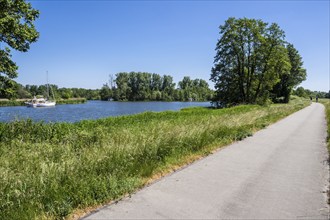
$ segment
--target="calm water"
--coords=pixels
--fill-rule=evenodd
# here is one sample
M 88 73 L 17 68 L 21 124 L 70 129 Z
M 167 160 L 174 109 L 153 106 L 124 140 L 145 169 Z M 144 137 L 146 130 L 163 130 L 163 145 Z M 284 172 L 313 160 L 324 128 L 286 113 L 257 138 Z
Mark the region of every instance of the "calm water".
M 17 119 L 25 119 L 30 118 L 35 121 L 58 122 L 74 122 L 87 119 L 95 119 L 113 116 L 126 115 L 139 113 L 147 111 L 157 111 L 155 112 L 170 110 L 179 110 L 186 107 L 197 106 L 210 106 L 210 102 L 113 102 L 93 101 L 89 101 L 85 104 L 63 105 L 57 105 L 56 107 L 44 108 L 28 108 L 24 106 L 14 107 L 0 107 L 0 121 L 5 122 L 11 121 Z

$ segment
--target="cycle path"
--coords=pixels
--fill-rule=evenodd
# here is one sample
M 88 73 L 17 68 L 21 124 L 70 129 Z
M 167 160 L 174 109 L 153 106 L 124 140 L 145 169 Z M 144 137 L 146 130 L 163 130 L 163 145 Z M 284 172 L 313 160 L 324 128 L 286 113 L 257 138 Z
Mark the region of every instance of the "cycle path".
M 166 177 L 128 197 L 118 202 L 104 207 L 87 216 L 84 220 L 99 219 L 329 219 L 329 208 L 326 201 L 327 197 L 325 192 L 328 186 L 329 174 L 329 168 L 327 162 L 327 151 L 325 142 L 326 136 L 326 126 L 324 106 L 318 103 L 314 103 L 309 106 L 293 114 L 241 141 L 233 144 L 205 158 L 200 160 L 185 168 Z

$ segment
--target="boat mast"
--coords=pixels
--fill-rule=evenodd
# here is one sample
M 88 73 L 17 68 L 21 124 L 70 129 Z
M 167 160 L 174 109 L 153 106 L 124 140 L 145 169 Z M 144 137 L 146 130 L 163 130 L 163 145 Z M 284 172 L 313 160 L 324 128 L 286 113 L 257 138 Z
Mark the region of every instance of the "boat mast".
M 48 78 L 48 70 L 47 72 L 47 95 L 48 95 L 47 99 L 49 100 L 50 95 L 49 94 L 51 91 L 52 95 L 52 100 L 55 101 L 55 97 L 54 92 L 52 89 L 53 88 L 49 85 Z
M 49 100 L 49 89 L 48 76 L 48 71 L 47 69 L 46 74 L 47 88 L 47 100 Z

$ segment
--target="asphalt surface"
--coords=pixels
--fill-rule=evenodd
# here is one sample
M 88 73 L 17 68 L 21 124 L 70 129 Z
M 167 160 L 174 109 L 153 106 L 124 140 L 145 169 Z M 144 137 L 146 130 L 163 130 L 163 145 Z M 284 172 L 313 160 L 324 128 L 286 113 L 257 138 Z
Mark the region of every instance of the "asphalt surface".
M 83 219 L 91 219 L 329 219 L 329 208 L 326 201 L 326 189 L 329 183 L 329 168 L 327 162 L 327 152 L 325 143 L 326 135 L 326 125 L 324 109 L 323 105 L 314 102 L 311 106 L 299 111 L 244 140 L 233 144 L 185 168 L 166 177 L 128 197 L 118 202 L 104 207 Z

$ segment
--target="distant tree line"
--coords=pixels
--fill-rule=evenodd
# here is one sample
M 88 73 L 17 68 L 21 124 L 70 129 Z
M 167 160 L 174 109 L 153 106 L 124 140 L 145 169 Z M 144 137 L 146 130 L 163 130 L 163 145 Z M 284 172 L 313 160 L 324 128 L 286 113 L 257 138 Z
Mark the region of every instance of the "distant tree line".
M 55 97 L 55 99 L 59 100 L 60 99 L 81 98 L 85 98 L 89 100 L 96 100 L 100 99 L 100 97 L 99 90 L 97 89 L 71 88 L 58 88 L 58 86 L 57 85 L 52 84 L 48 86 L 50 87 L 49 88 L 51 99 L 53 93 Z M 5 94 L 0 93 L 0 98 L 15 99 L 27 99 L 32 98 L 35 96 L 40 96 L 47 97 L 48 94 L 47 89 L 47 85 L 28 85 L 24 86 L 15 82 L 16 81 L 12 81 L 14 84 L 10 92 Z
M 282 102 L 286 103 L 289 101 L 293 88 L 306 79 L 306 71 L 303 67 L 303 63 L 302 58 L 293 45 L 285 41 L 285 34 L 276 23 L 269 24 L 259 20 L 244 18 L 240 19 L 230 18 L 224 22 L 226 23 L 219 27 L 221 36 L 216 46 L 216 55 L 214 61 L 214 66 L 212 69 L 211 80 L 215 83 L 216 93 L 215 101 L 222 106 L 244 103 L 250 103 L 265 104 L 269 102 Z
M 110 76 L 109 83 L 104 84 L 100 91 L 100 96 L 102 100 L 129 101 L 205 101 L 213 99 L 213 92 L 206 81 L 201 79 L 190 79 L 190 77 L 186 76 L 178 84 L 177 89 L 172 77 L 173 76 L 165 75 L 162 76 L 156 73 L 138 72 L 121 72 L 114 75 L 116 77 Z
M 304 89 L 303 87 L 299 87 L 295 89 L 292 94 L 300 97 L 309 98 L 309 97 L 316 98 L 314 97 L 322 98 L 326 98 L 330 99 L 330 89 L 328 92 L 318 91 L 312 91 L 308 89 Z
M 190 77 L 186 76 L 179 82 L 177 87 L 173 80 L 172 76 L 166 75 L 162 76 L 156 73 L 136 72 L 122 72 L 116 74 L 114 78 L 111 74 L 108 83 L 104 84 L 101 89 L 66 88 L 58 88 L 58 86 L 53 84 L 49 85 L 49 92 L 52 99 L 52 93 L 58 101 L 60 99 L 81 98 L 85 98 L 88 100 L 103 100 L 126 101 L 205 101 L 212 100 L 214 92 L 210 89 L 208 84 L 205 80 L 199 79 L 191 79 Z M 15 99 L 29 99 L 38 96 L 48 97 L 47 85 L 28 85 L 24 86 L 12 80 L 14 84 L 10 92 L 5 93 L 0 93 L 0 98 Z

